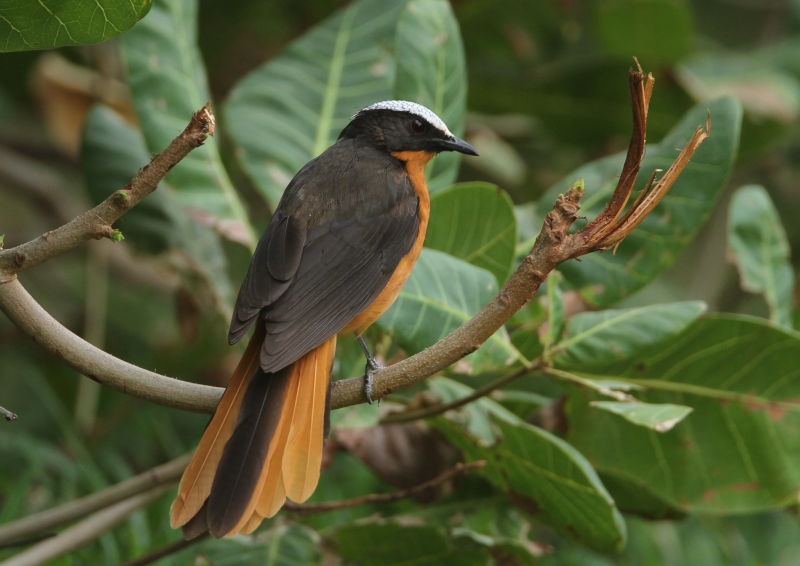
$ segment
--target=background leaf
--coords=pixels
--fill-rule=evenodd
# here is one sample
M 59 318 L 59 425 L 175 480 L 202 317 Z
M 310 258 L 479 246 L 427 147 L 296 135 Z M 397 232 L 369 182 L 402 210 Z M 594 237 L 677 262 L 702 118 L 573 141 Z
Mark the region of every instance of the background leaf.
M 194 112 L 200 109 L 210 98 L 205 70 L 196 42 L 196 0 L 156 0 L 149 17 L 122 38 L 121 44 L 127 70 L 127 77 L 133 100 L 150 152 L 155 153 L 162 151 L 184 128 Z M 185 208 L 199 210 L 211 217 L 206 221 L 227 237 L 254 247 L 255 241 L 248 217 L 222 163 L 216 141 L 210 136 L 203 146 L 195 149 L 168 174 L 167 180 L 175 190 L 179 201 Z
M 788 328 L 792 328 L 792 294 L 795 280 L 793 268 L 790 262 L 790 249 L 784 228 L 768 194 L 763 187 L 756 185 L 748 185 L 738 189 L 734 195 L 729 208 L 728 227 L 728 245 L 731 257 L 738 269 L 743 289 L 751 292 L 763 294 L 769 307 L 771 320 Z
M 613 415 L 585 406 L 599 397 L 585 389 L 571 389 L 567 410 L 570 425 L 568 439 L 604 475 L 612 475 L 645 487 L 678 509 L 722 513 L 745 513 L 795 504 L 800 483 L 800 447 L 796 433 L 800 420 L 800 372 L 796 369 L 800 351 L 800 333 L 783 331 L 756 318 L 717 315 L 696 321 L 685 332 L 602 374 L 648 388 L 635 394 L 647 403 L 670 403 L 691 406 L 695 412 L 665 436 L 624 421 Z
M 153 0 L 138 0 L 134 2 L 126 0 L 96 0 L 92 2 L 85 2 L 81 0 L 66 0 L 59 2 L 31 2 L 27 0 L 4 0 L 0 13 L 0 52 L 52 49 L 60 46 L 95 44 L 124 33 L 149 12 Z
M 558 367 L 577 369 L 598 369 L 635 355 L 660 342 L 683 331 L 706 310 L 706 305 L 698 301 L 671 303 L 629 309 L 579 313 L 567 320 L 565 337 L 558 345 L 554 357 L 554 361 Z
M 635 424 L 649 428 L 659 432 L 666 432 L 672 429 L 675 425 L 686 417 L 694 409 L 682 405 L 605 401 L 592 401 L 590 405 L 618 415 Z
M 273 206 L 277 204 L 287 184 L 302 166 L 330 146 L 355 112 L 370 104 L 391 98 L 394 60 L 391 54 L 394 32 L 400 12 L 405 4 L 404 0 L 358 0 L 335 14 L 289 45 L 284 51 L 239 82 L 225 105 L 225 116 L 230 133 L 238 147 L 237 156 L 263 196 Z
M 463 47 L 458 23 L 447 0 L 410 0 L 401 13 L 397 25 L 395 49 L 396 71 L 394 87 L 394 99 L 417 102 L 430 109 L 442 119 L 454 135 L 460 138 L 463 134 L 466 110 L 466 69 Z M 429 189 L 433 194 L 455 182 L 461 157 L 459 152 L 445 152 L 438 155 L 429 165 L 426 172 Z
M 315 531 L 306 526 L 292 522 L 276 527 L 270 531 L 268 538 L 245 536 L 205 542 L 201 547 L 202 553 L 214 566 L 247 566 L 257 564 L 261 566 L 309 566 L 321 563 L 322 554 L 319 548 L 320 539 Z
M 463 452 L 467 461 L 486 460 L 487 464 L 483 472 L 492 484 L 509 494 L 513 502 L 537 519 L 564 535 L 600 552 L 617 552 L 625 546 L 625 523 L 610 496 L 589 464 L 579 452 L 559 438 L 541 429 L 520 421 L 494 420 L 502 434 L 502 439 L 496 445 L 488 447 L 470 437 L 461 427 L 438 417 L 434 424 L 453 445 Z
M 512 203 L 507 194 L 498 187 L 488 183 L 475 182 L 457 184 L 435 194 L 431 197 L 431 216 L 425 239 L 426 247 L 447 253 L 493 273 L 500 285 L 505 283 L 513 261 L 517 226 Z
M 580 290 L 583 297 L 594 306 L 607 306 L 642 288 L 672 263 L 706 220 L 727 180 L 736 158 L 742 114 L 741 106 L 730 97 L 695 105 L 658 145 L 648 144 L 635 191 L 641 191 L 654 169 L 668 169 L 697 126 L 704 124 L 709 110 L 712 117 L 712 130 L 709 137 L 698 150 L 673 187 L 658 206 L 633 233 L 621 243 L 616 253 L 594 253 L 583 257 L 581 262 L 566 262 L 558 267 L 571 285 Z M 623 153 L 596 161 L 579 168 L 555 185 L 540 199 L 540 203 L 553 203 L 560 192 L 564 194 L 577 177 L 585 180 L 586 194 L 581 204 L 581 213 L 592 219 L 599 213 L 613 192 L 624 158 Z
M 489 554 L 486 549 L 472 541 L 468 544 L 456 545 L 449 541 L 443 528 L 424 525 L 406 525 L 391 521 L 370 521 L 345 526 L 337 530 L 332 537 L 336 545 L 338 553 L 347 560 L 363 566 L 449 566 L 482 566 L 488 562 Z
M 377 322 L 378 326 L 390 334 L 407 353 L 412 354 L 420 351 L 441 339 L 471 318 L 493 298 L 498 291 L 496 280 L 490 273 L 444 253 L 424 248 L 421 255 L 395 303 Z M 460 367 L 469 368 L 467 373 L 479 373 L 485 369 L 512 364 L 519 355 L 512 345 L 505 330 L 501 329 L 496 333 L 475 352 L 461 362 Z

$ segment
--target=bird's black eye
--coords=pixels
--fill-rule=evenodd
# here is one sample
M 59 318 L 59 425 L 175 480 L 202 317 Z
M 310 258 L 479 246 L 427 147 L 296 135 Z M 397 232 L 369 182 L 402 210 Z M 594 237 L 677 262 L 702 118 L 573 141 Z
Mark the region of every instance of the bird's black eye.
M 418 119 L 415 119 L 411 121 L 411 126 L 412 130 L 416 133 L 423 133 L 426 129 L 426 124 L 422 121 Z

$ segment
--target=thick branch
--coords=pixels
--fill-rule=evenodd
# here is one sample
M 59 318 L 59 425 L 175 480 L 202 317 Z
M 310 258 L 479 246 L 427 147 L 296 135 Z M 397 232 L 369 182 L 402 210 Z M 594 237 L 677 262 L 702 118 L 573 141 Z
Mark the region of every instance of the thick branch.
M 61 325 L 30 296 L 18 280 L 14 279 L 5 283 L 0 283 L 0 310 L 18 327 L 46 350 L 64 361 L 78 372 L 98 382 L 135 397 L 170 407 L 203 413 L 212 413 L 220 398 L 222 389 L 183 381 L 154 373 L 123 361 L 93 346 Z
M 121 482 L 103 490 L 52 509 L 46 510 L 0 526 L 0 548 L 20 540 L 40 534 L 90 514 L 155 487 L 165 485 L 170 485 L 179 479 L 192 456 L 185 455 Z
M 215 122 L 208 104 L 195 113 L 185 130 L 171 142 L 165 150 L 154 157 L 150 163 L 141 169 L 128 186 L 116 192 L 99 205 L 79 216 L 70 222 L 31 241 L 11 249 L 0 251 L 0 283 L 14 279 L 17 273 L 41 263 L 72 249 L 89 240 L 111 236 L 112 224 L 133 206 L 156 189 L 160 182 L 172 168 L 191 151 L 203 144 L 209 135 L 213 135 Z

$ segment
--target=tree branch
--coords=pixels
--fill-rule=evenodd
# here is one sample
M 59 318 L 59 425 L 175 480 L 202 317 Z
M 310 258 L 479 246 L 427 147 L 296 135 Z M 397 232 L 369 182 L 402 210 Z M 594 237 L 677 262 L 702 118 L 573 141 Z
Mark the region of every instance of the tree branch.
M 102 533 L 112 528 L 134 512 L 143 507 L 169 490 L 171 485 L 157 487 L 104 509 L 53 537 L 49 538 L 10 558 L 3 562 L 3 566 L 39 566 L 70 551 L 80 547 L 96 538 Z
M 173 167 L 194 149 L 202 145 L 209 135 L 214 135 L 215 121 L 209 103 L 194 114 L 186 129 L 172 141 L 164 151 L 154 157 L 150 163 L 141 169 L 128 186 L 116 192 L 99 205 L 74 219 L 70 222 L 31 241 L 8 250 L 0 251 L 0 283 L 13 280 L 17 273 L 35 266 L 74 248 L 89 240 L 112 236 L 112 224 L 131 208 L 156 189 L 159 183 Z
M 90 514 L 158 486 L 170 485 L 179 479 L 191 458 L 190 453 L 166 463 L 93 494 L 70 502 L 52 509 L 46 510 L 0 526 L 0 549 L 16 542 L 50 530 Z
M 287 500 L 282 508 L 287 511 L 303 514 L 315 514 L 368 504 L 381 503 L 388 503 L 411 497 L 470 470 L 483 468 L 486 464 L 485 459 L 468 463 L 460 463 L 436 477 L 419 485 L 403 490 L 387 494 L 372 494 L 347 500 L 329 502 L 298 504 Z
M 568 234 L 577 217 L 583 190 L 582 180 L 558 198 L 555 206 L 547 216 L 531 251 L 498 295 L 475 316 L 442 340 L 423 351 L 376 373 L 372 397 L 377 399 L 418 382 L 446 368 L 476 350 L 510 319 L 537 291 L 550 272 L 560 263 L 594 251 L 608 249 L 623 240 L 660 201 L 672 185 L 696 149 L 708 136 L 709 122 L 704 130 L 700 126 L 665 176 L 643 198 L 638 198 L 623 219 L 616 222 L 626 205 L 639 170 L 644 150 L 645 125 L 653 78 L 646 81 L 640 68 L 629 77 L 634 129 L 619 184 L 604 211 L 580 233 Z M 102 237 L 110 224 L 157 185 L 158 180 L 145 173 L 153 169 L 153 177 L 162 176 L 200 140 L 206 130 L 193 125 L 207 115 L 207 129 L 213 129 L 213 118 L 206 107 L 195 115 L 186 131 L 137 176 L 139 185 L 119 192 L 91 211 L 59 229 L 26 244 L 0 253 L 0 309 L 25 332 L 81 373 L 125 393 L 163 405 L 198 412 L 213 413 L 223 389 L 184 382 L 153 373 L 121 361 L 88 344 L 57 323 L 33 300 L 16 280 L 16 273 L 44 261 L 93 237 Z M 334 382 L 332 386 L 331 409 L 367 402 L 362 389 L 364 376 Z M 123 207 L 117 195 L 135 193 L 137 198 L 128 197 Z
M 432 417 L 463 406 L 479 399 L 523 376 L 541 367 L 542 363 L 542 359 L 537 359 L 532 365 L 521 368 L 487 384 L 475 390 L 471 394 L 459 399 L 446 403 L 441 403 L 416 410 L 393 413 L 388 415 L 379 422 L 382 424 L 394 424 L 407 422 Z
M 5 420 L 10 421 L 15 420 L 18 418 L 16 414 L 0 406 L 0 415 L 4 416 Z

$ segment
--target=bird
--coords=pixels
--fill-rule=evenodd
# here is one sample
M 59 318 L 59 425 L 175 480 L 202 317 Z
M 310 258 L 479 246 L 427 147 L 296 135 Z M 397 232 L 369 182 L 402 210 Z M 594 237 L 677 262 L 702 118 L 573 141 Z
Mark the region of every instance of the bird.
M 186 540 L 207 532 L 216 539 L 254 531 L 263 520 L 276 514 L 287 499 L 302 503 L 314 492 L 320 476 L 323 446 L 329 430 L 330 378 L 338 336 L 356 335 L 366 358 L 364 391 L 371 404 L 373 375 L 384 367 L 377 362 L 361 336 L 395 301 L 421 252 L 429 219 L 430 201 L 424 173 L 426 165 L 439 152 L 456 152 L 475 156 L 479 153 L 468 143 L 454 135 L 433 111 L 415 102 L 392 100 L 372 104 L 354 114 L 333 145 L 303 166 L 287 186 L 255 250 L 235 304 L 228 336 L 229 344 L 236 344 L 254 326 L 253 334 L 181 480 L 169 513 L 172 528 L 182 528 Z

